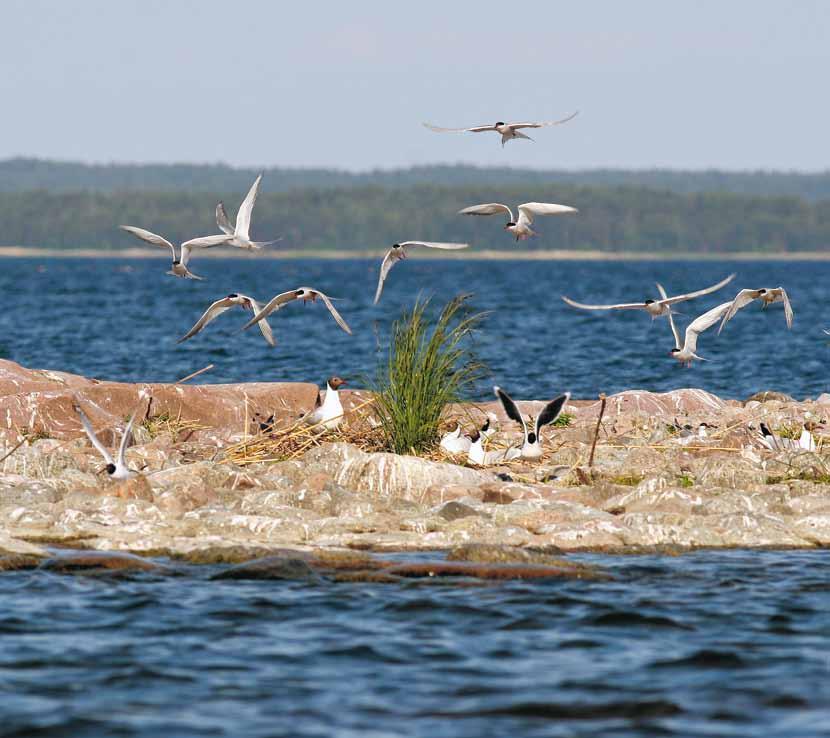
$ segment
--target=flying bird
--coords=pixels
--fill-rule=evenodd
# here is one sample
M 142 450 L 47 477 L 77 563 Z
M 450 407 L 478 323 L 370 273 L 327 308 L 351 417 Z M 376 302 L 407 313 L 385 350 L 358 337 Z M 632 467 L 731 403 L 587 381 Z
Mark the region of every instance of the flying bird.
M 128 469 L 125 459 L 125 452 L 131 438 L 133 425 L 137 410 L 133 412 L 123 432 L 118 452 L 117 458 L 114 460 L 106 448 L 97 437 L 90 421 L 82 409 L 77 403 L 73 403 L 73 407 L 79 416 L 83 429 L 93 446 L 103 458 L 106 464 L 105 469 L 110 478 L 118 480 L 124 480 L 137 476 L 137 472 Z
M 690 368 L 694 360 L 705 360 L 700 356 L 696 354 L 698 337 L 703 332 L 719 321 L 730 308 L 733 302 L 725 302 L 711 309 L 693 320 L 686 328 L 685 337 L 682 342 L 671 311 L 667 313 L 670 325 L 675 341 L 675 347 L 669 353 L 682 364 Z
M 346 333 L 351 334 L 351 329 L 336 309 L 327 295 L 315 289 L 308 287 L 300 287 L 277 295 L 273 298 L 262 308 L 255 313 L 254 317 L 245 324 L 241 330 L 246 330 L 254 324 L 264 320 L 272 313 L 281 309 L 287 304 L 300 299 L 303 303 L 314 302 L 319 298 L 327 308 L 336 322 Z
M 188 264 L 192 249 L 209 248 L 227 243 L 230 238 L 226 235 L 218 235 L 195 238 L 182 243 L 180 247 L 180 256 L 177 256 L 175 246 L 163 237 L 141 228 L 123 225 L 119 228 L 146 242 L 162 248 L 169 248 L 172 256 L 172 267 L 166 274 L 187 279 L 202 280 L 203 278 L 189 271 Z
M 382 293 L 384 284 L 389 272 L 396 263 L 406 258 L 409 249 L 415 247 L 424 247 L 445 250 L 455 250 L 467 248 L 469 244 L 461 243 L 427 242 L 417 241 L 407 241 L 394 244 L 384 257 L 380 269 L 378 284 L 376 294 L 374 300 L 374 304 L 378 303 Z
M 644 309 L 653 318 L 668 314 L 672 305 L 706 295 L 719 290 L 734 279 L 735 274 L 733 273 L 715 285 L 689 293 L 668 297 L 659 284 L 658 288 L 661 292 L 661 299 L 657 300 L 648 299 L 642 302 L 605 305 L 584 304 L 575 301 L 563 295 L 562 300 L 573 307 L 586 310 Z
M 724 316 L 718 332 L 722 331 L 728 321 L 732 319 L 738 310 L 744 307 L 756 299 L 760 299 L 763 309 L 776 302 L 782 302 L 784 307 L 784 313 L 787 326 L 791 329 L 794 316 L 788 295 L 783 287 L 775 288 L 743 289 L 736 296 L 732 302 L 730 308 Z
M 535 459 L 542 457 L 541 438 L 540 434 L 543 427 L 554 422 L 560 415 L 565 405 L 570 400 L 570 392 L 559 395 L 545 405 L 533 424 L 530 431 L 518 407 L 511 397 L 499 387 L 495 385 L 494 392 L 497 398 L 501 403 L 508 418 L 520 424 L 524 434 L 524 438 L 520 453 L 522 458 Z
M 211 322 L 220 315 L 235 306 L 240 306 L 247 310 L 255 315 L 261 311 L 261 305 L 254 299 L 246 295 L 235 293 L 231 293 L 225 297 L 215 301 L 208 308 L 188 332 L 176 342 L 182 343 L 200 332 Z M 263 318 L 258 324 L 264 338 L 272 346 L 276 345 L 272 330 L 267 321 Z
M 493 131 L 501 134 L 501 142 L 503 147 L 507 141 L 518 138 L 522 139 L 533 140 L 528 136 L 520 132 L 520 129 L 532 129 L 556 126 L 570 121 L 577 115 L 579 110 L 557 121 L 540 122 L 507 123 L 499 121 L 491 125 L 485 125 L 466 128 L 449 128 L 437 126 L 427 123 L 422 124 L 427 128 L 435 132 L 444 133 L 484 132 Z
M 259 174 L 242 203 L 237 213 L 235 225 L 232 226 L 226 212 L 223 202 L 217 204 L 215 213 L 217 225 L 230 239 L 226 244 L 248 250 L 256 250 L 278 242 L 281 238 L 263 242 L 258 242 L 250 240 L 250 228 L 252 211 L 258 196 L 263 174 Z
M 518 206 L 519 218 L 515 220 L 511 209 L 506 205 L 498 203 L 488 203 L 471 206 L 458 211 L 458 214 L 481 216 L 487 216 L 502 213 L 507 213 L 509 219 L 504 228 L 516 237 L 516 242 L 539 234 L 530 227 L 535 216 L 558 215 L 579 212 L 576 208 L 558 204 L 530 202 Z

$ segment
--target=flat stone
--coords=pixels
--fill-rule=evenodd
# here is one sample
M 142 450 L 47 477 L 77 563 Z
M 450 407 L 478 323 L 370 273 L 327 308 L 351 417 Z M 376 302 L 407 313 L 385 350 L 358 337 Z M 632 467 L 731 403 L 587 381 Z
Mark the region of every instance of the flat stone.
M 596 570 L 581 567 L 561 566 L 549 566 L 537 564 L 497 564 L 466 562 L 414 562 L 396 566 L 385 570 L 385 574 L 407 578 L 419 578 L 423 577 L 436 578 L 470 577 L 479 579 L 498 580 L 552 578 L 585 579 L 609 578 Z
M 320 577 L 304 558 L 277 556 L 270 556 L 237 565 L 216 574 L 211 578 L 215 580 L 294 580 L 321 581 Z
M 144 572 L 169 573 L 169 568 L 132 554 L 107 552 L 88 551 L 64 554 L 46 560 L 41 564 L 41 568 L 56 573 L 70 573 L 87 572 L 93 570 Z

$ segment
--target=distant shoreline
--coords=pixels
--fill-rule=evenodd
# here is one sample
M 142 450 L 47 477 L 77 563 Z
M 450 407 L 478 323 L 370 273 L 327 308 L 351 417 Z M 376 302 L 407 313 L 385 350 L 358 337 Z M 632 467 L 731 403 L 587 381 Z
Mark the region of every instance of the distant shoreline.
M 646 261 L 652 260 L 675 261 L 830 261 L 830 252 L 759 252 L 708 253 L 642 252 L 607 252 L 596 250 L 547 250 L 543 251 L 470 249 L 462 252 L 434 254 L 430 252 L 426 258 L 484 261 L 488 260 L 499 261 L 511 260 L 532 261 Z M 87 259 L 97 258 L 116 259 L 161 259 L 170 258 L 163 251 L 155 249 L 130 248 L 117 250 L 81 248 L 62 249 L 30 247 L 0 247 L 0 258 L 64 258 Z M 206 250 L 198 254 L 198 259 L 268 259 L 272 260 L 319 259 L 343 260 L 381 258 L 385 250 L 346 251 L 324 250 L 274 249 L 254 253 L 216 249 Z M 415 258 L 425 258 L 417 254 Z

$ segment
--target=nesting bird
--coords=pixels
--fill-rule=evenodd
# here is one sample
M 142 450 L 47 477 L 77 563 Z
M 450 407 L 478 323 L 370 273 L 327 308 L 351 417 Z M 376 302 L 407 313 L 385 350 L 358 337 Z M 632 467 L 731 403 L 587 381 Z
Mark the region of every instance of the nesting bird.
M 303 421 L 310 426 L 317 426 L 319 430 L 336 430 L 343 420 L 344 410 L 338 392 L 339 388 L 347 382 L 340 377 L 334 376 L 327 379 L 326 394 L 324 399 L 321 403 L 320 393 L 318 392 L 314 410 L 303 416 Z

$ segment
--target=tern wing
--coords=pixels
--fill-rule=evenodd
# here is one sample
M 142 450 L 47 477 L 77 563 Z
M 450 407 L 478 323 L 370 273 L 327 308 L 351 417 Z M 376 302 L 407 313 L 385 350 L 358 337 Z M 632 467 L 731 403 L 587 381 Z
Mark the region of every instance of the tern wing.
M 450 128 L 437 126 L 427 123 L 422 124 L 427 128 L 435 132 L 448 132 L 452 133 L 471 132 L 493 131 L 497 128 L 493 125 L 478 126 L 465 128 Z
M 138 409 L 137 407 L 133 412 L 129 419 L 126 427 L 123 433 L 118 452 L 117 464 L 126 468 L 125 453 L 132 437 L 132 433 L 134 422 Z
M 77 403 L 73 403 L 73 407 L 79 416 L 80 421 L 84 431 L 93 446 L 104 459 L 107 464 L 114 464 L 113 459 L 109 452 L 100 441 L 95 434 L 93 427 L 89 419 L 82 409 Z
M 562 296 L 562 300 L 568 304 L 579 309 L 596 310 L 627 309 L 646 309 L 646 302 L 605 305 L 584 304 L 575 301 L 565 296 Z
M 685 342 L 683 347 L 678 346 L 678 348 L 683 348 L 693 353 L 697 351 L 697 342 L 699 335 L 720 320 L 727 312 L 733 303 L 731 302 L 725 302 L 711 309 L 698 317 L 690 323 L 685 332 Z
M 509 123 L 510 128 L 517 130 L 523 128 L 536 128 L 556 126 L 567 122 L 571 120 L 579 114 L 579 110 L 561 119 L 554 121 L 523 123 Z
M 497 214 L 503 212 L 508 213 L 510 223 L 514 221 L 512 210 L 506 205 L 498 203 L 486 203 L 467 207 L 457 212 L 459 214 L 485 216 Z
M 761 295 L 761 290 L 743 289 L 738 293 L 730 304 L 730 307 L 724 316 L 719 332 L 723 330 L 727 322 L 733 318 L 737 311 L 743 308 Z
M 129 233 L 146 242 L 164 248 L 170 248 L 173 260 L 176 261 L 176 254 L 174 245 L 166 239 L 156 234 L 141 228 L 123 225 L 118 227 L 124 231 Z
M 446 250 L 456 250 L 468 248 L 469 244 L 463 243 L 441 242 L 406 241 L 399 244 L 401 247 L 406 248 L 416 246 Z
M 791 329 L 794 317 L 794 315 L 788 295 L 786 291 L 783 287 L 779 287 L 778 289 L 780 293 L 781 299 L 784 305 L 785 318 L 789 329 Z
M 669 321 L 669 324 L 673 334 L 675 346 L 678 350 L 681 349 L 681 340 L 670 306 L 667 313 Z M 659 283 L 655 284 L 661 297 L 661 302 L 665 302 L 667 299 L 667 293 L 663 286 Z
M 315 294 L 320 297 L 337 323 L 346 333 L 351 335 L 351 329 L 336 309 L 327 295 L 317 290 L 310 290 Z
M 230 298 L 226 297 L 213 302 L 188 332 L 177 341 L 177 343 L 182 343 L 200 332 L 207 324 L 211 322 L 217 317 L 234 306 L 235 304 Z
M 273 347 L 276 345 L 276 341 L 274 337 L 273 332 L 267 320 L 264 316 L 262 319 L 258 321 L 258 325 L 263 336 L 268 344 Z M 255 316 L 261 312 L 262 307 L 255 299 L 241 295 L 239 296 L 246 299 L 254 315 Z
M 553 423 L 559 416 L 570 398 L 570 393 L 565 393 L 556 397 L 545 406 L 537 418 L 535 425 L 535 433 L 538 440 L 540 433 L 540 429 L 546 425 Z
M 384 284 L 389 272 L 395 264 L 405 257 L 405 251 L 402 245 L 400 249 L 390 249 L 385 255 L 380 268 L 377 288 L 374 300 L 374 304 L 378 304 L 380 298 L 382 293 Z
M 250 189 L 242 203 L 237 214 L 236 222 L 235 235 L 239 236 L 249 241 L 249 234 L 252 211 L 258 195 L 263 175 L 259 174 Z
M 234 229 L 227 215 L 224 204 L 220 201 L 216 207 L 215 214 L 217 226 L 219 227 L 222 232 L 230 236 L 234 236 Z
M 216 235 L 194 238 L 182 243 L 182 249 L 187 249 L 189 250 L 201 248 L 209 248 L 221 245 L 230 241 L 233 237 L 226 234 L 220 234 Z
M 277 295 L 273 298 L 260 310 L 243 326 L 242 330 L 245 330 L 277 310 L 287 303 L 297 299 L 298 290 L 294 289 Z
M 709 294 L 718 290 L 728 284 L 737 276 L 733 273 L 715 285 L 699 290 L 693 292 L 675 296 L 669 298 L 664 295 L 661 301 L 665 304 L 671 305 L 680 302 L 685 301 Z
M 576 208 L 559 204 L 547 203 L 529 202 L 518 206 L 519 214 L 519 219 L 528 225 L 532 223 L 535 216 L 554 215 L 579 212 Z
M 510 396 L 496 385 L 493 389 L 496 396 L 501 403 L 508 417 L 521 425 L 526 439 L 527 437 L 527 427 L 524 419 L 517 406 Z

